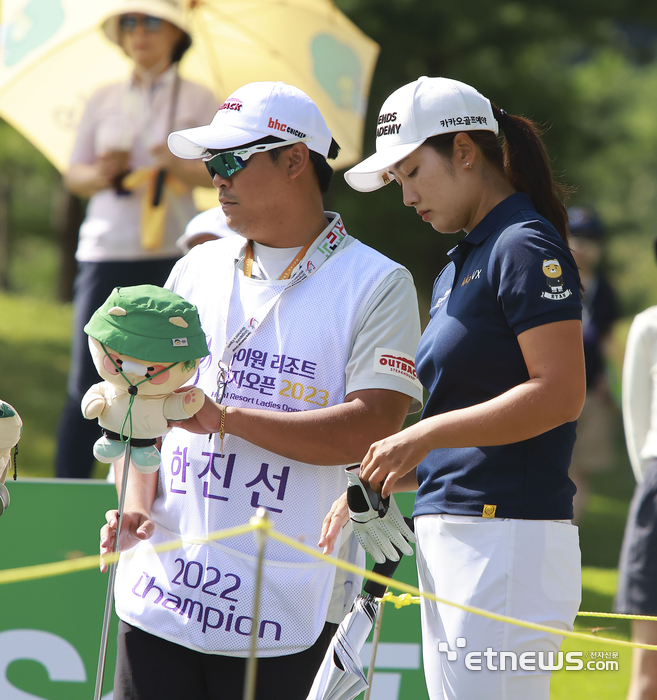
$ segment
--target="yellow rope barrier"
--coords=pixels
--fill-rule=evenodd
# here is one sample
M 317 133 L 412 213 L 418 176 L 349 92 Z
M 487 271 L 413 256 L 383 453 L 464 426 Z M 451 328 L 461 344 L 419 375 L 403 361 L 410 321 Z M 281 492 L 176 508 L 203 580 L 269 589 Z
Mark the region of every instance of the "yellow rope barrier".
M 368 570 L 362 569 L 342 560 L 335 560 L 325 555 L 316 552 L 305 545 L 272 530 L 269 535 L 273 538 L 290 546 L 333 564 L 338 567 L 377 582 L 415 596 L 419 596 L 494 620 L 565 637 L 629 647 L 657 650 L 657 645 L 651 645 L 636 643 L 624 640 L 585 634 L 584 633 L 554 628 L 544 625 L 521 620 L 508 616 L 490 612 L 477 607 L 457 603 L 440 598 L 429 592 L 421 592 L 418 588 L 380 575 Z
M 441 603 L 494 620 L 560 636 L 632 648 L 657 650 L 657 645 L 651 645 L 554 628 L 544 625 L 490 612 L 477 607 L 457 603 L 440 598 L 429 592 L 421 592 L 418 588 L 359 567 L 345 561 L 325 555 L 291 538 L 274 531 L 270 523 L 254 517 L 248 524 L 211 533 L 208 538 L 182 538 L 153 546 L 154 552 L 167 551 L 181 547 L 184 542 L 202 544 L 243 534 L 259 529 L 264 530 L 269 537 L 329 564 L 403 592 L 399 597 L 386 593 L 383 599 L 394 602 L 396 609 L 419 601 L 421 597 Z M 77 559 L 9 570 L 0 570 L 0 585 L 55 576 L 94 568 L 99 565 L 101 560 L 99 554 Z M 581 612 L 580 616 L 657 620 L 657 617 Z M 108 564 L 116 560 L 118 555 L 108 554 L 103 556 L 103 561 Z
M 579 611 L 576 616 L 585 617 L 593 617 L 617 619 L 631 619 L 650 621 L 657 621 L 657 616 L 651 616 L 613 613 L 597 612 Z M 389 592 L 385 592 L 382 600 L 393 603 L 397 609 L 413 604 L 420 604 L 421 600 L 421 596 L 412 596 L 408 594 L 404 594 L 397 596 Z
M 595 612 L 579 611 L 576 615 L 583 617 L 597 617 L 604 618 L 621 619 L 653 621 L 657 621 L 657 617 L 653 616 L 649 616 L 626 614 L 613 613 Z
M 64 561 L 0 571 L 0 585 L 44 578 L 92 569 L 100 566 L 101 562 L 100 554 L 88 556 Z M 211 533 L 207 539 L 181 538 L 153 546 L 154 552 L 162 552 L 180 548 L 185 541 L 194 544 L 204 544 L 221 539 L 235 536 L 252 531 L 259 528 L 259 524 L 249 524 Z M 120 555 L 110 553 L 102 556 L 102 561 L 108 565 L 117 561 Z

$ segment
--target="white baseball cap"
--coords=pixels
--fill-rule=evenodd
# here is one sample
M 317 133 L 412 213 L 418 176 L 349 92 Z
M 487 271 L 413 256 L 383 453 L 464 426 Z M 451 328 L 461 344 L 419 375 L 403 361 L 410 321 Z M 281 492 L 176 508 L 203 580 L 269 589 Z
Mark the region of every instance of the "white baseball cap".
M 221 206 L 217 206 L 199 213 L 189 221 L 183 234 L 176 241 L 176 246 L 185 253 L 189 252 L 190 248 L 190 244 L 196 236 L 208 234 L 220 238 L 231 236 L 237 234 L 228 227 L 225 214 L 224 214 Z
M 315 103 L 300 89 L 282 82 L 254 82 L 241 87 L 225 100 L 209 125 L 173 132 L 168 136 L 168 146 L 172 153 L 180 158 L 191 159 L 202 157 L 207 149 L 226 150 L 236 148 L 269 136 L 275 136 L 285 140 L 310 139 L 305 143 L 309 148 L 327 158 L 332 140 L 332 135 Z
M 498 124 L 493 115 L 490 101 L 469 85 L 447 78 L 431 78 L 424 76 L 398 89 L 383 104 L 377 121 L 376 138 L 376 153 L 355 166 L 345 173 L 345 179 L 353 189 L 364 192 L 375 191 L 390 181 L 387 172 L 391 166 L 408 156 L 428 138 L 440 134 L 473 130 L 488 130 L 498 134 Z

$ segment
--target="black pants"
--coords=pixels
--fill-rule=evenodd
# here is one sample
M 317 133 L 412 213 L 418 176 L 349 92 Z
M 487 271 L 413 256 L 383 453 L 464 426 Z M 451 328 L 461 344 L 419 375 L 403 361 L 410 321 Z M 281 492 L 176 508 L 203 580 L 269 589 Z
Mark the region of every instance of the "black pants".
M 636 486 L 628 514 L 619 564 L 618 585 L 615 602 L 615 611 L 619 613 L 653 616 L 657 615 L 657 459 L 653 458 L 647 466 L 642 483 Z
M 56 476 L 62 478 L 89 478 L 94 461 L 92 450 L 95 442 L 101 435 L 97 421 L 84 419 L 80 405 L 82 398 L 91 385 L 102 381 L 95 368 L 88 347 L 88 339 L 83 329 L 97 308 L 101 306 L 115 287 L 143 284 L 163 285 L 177 259 L 167 259 L 132 262 L 80 262 L 74 290 L 74 313 L 72 337 L 71 364 L 67 388 L 67 401 L 60 417 L 58 432 L 58 442 L 55 462 Z
M 149 634 L 120 620 L 119 625 L 116 672 L 113 696 L 114 700 L 242 700 L 247 659 L 198 652 Z M 305 651 L 292 655 L 258 659 L 257 673 L 256 700 L 306 700 L 315 676 L 338 625 L 327 622 L 316 643 Z

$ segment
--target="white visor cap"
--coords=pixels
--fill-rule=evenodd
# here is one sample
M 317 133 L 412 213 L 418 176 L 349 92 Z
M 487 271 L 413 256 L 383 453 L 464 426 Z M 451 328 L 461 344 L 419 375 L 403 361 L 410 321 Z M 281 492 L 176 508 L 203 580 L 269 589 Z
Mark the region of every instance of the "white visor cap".
M 209 125 L 173 132 L 168 136 L 168 146 L 173 154 L 184 159 L 197 159 L 202 157 L 207 149 L 230 150 L 269 136 L 274 136 L 287 140 L 310 138 L 306 143 L 309 148 L 327 158 L 333 137 L 318 108 L 306 93 L 295 87 L 282 82 L 254 82 L 240 88 L 224 101 Z
M 373 191 L 389 183 L 391 179 L 388 174 L 390 167 L 409 155 L 430 137 L 446 133 L 475 130 L 487 130 L 498 134 L 498 124 L 493 115 L 490 101 L 469 85 L 449 78 L 431 78 L 424 76 L 394 91 L 384 103 L 378 117 L 376 131 L 376 153 L 355 166 L 345 173 L 345 179 L 353 189 L 364 192 Z

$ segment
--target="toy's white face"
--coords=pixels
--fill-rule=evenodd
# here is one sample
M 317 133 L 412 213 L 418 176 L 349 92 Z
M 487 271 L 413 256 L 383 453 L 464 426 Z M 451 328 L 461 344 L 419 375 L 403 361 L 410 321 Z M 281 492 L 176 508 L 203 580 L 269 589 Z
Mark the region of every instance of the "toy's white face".
M 126 390 L 130 384 L 135 385 L 139 384 L 138 390 L 140 395 L 158 395 L 167 394 L 184 385 L 195 373 L 200 360 L 185 361 L 175 364 L 168 362 L 148 362 L 130 357 L 107 348 L 108 357 L 99 341 L 89 336 L 89 346 L 95 366 L 101 377 L 105 380 L 121 389 Z

